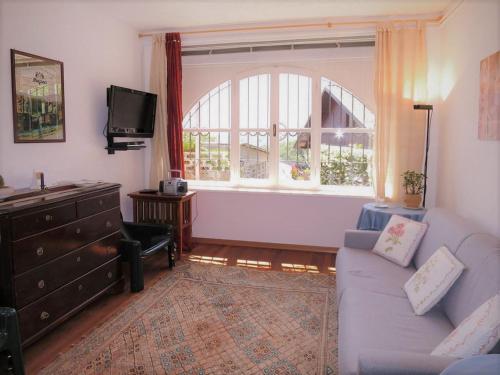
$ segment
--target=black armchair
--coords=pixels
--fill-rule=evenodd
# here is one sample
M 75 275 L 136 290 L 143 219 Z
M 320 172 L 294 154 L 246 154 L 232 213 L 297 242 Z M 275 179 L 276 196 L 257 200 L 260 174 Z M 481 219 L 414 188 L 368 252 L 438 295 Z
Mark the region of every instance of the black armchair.
M 173 236 L 173 227 L 170 225 L 148 224 L 123 222 L 122 229 L 122 233 L 124 237 L 121 241 L 121 250 L 124 261 L 128 261 L 130 265 L 131 291 L 138 292 L 144 289 L 143 258 L 162 250 L 166 250 L 168 254 L 169 268 L 173 268 L 175 264 L 176 251 Z
M 16 311 L 12 308 L 6 307 L 0 307 L 0 374 L 5 374 L 24 375 L 23 357 L 21 347 L 21 340 Z

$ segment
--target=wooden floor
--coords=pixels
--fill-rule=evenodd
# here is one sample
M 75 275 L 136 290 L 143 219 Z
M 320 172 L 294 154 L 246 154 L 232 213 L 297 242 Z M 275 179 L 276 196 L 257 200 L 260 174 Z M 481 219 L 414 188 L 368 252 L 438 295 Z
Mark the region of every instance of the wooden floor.
M 228 265 L 289 272 L 303 272 L 331 274 L 335 272 L 335 254 L 308 252 L 265 249 L 214 245 L 196 245 L 192 251 L 184 256 L 184 261 Z M 132 301 L 141 297 L 141 293 L 131 294 L 127 283 L 123 294 L 105 296 L 65 323 L 24 351 L 26 369 L 27 375 L 36 374 L 45 366 L 49 364 L 61 353 L 67 350 L 87 334 L 113 314 L 122 310 Z M 144 266 L 145 284 L 145 289 L 168 271 L 167 259 L 165 254 L 159 253 L 147 259 Z

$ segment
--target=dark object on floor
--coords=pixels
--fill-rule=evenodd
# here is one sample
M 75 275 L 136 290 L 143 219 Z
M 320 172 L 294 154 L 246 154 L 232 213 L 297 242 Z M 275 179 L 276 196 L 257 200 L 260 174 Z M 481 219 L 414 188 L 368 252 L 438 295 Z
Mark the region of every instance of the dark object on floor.
M 122 231 L 124 237 L 121 248 L 123 259 L 130 263 L 131 292 L 138 292 L 144 289 L 143 258 L 153 254 L 163 249 L 168 252 L 169 266 L 171 270 L 175 265 L 176 252 L 173 237 L 173 228 L 171 225 L 149 224 L 142 224 L 127 222 L 123 222 Z
M 23 358 L 21 348 L 21 343 L 19 327 L 15 309 L 6 307 L 0 307 L 0 374 L 5 374 L 24 375 L 24 371 Z

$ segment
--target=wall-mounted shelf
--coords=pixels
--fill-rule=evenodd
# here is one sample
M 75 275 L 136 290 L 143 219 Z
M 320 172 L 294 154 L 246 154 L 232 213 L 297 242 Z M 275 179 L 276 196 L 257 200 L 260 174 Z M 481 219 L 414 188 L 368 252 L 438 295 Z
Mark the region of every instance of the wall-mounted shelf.
M 108 144 L 105 148 L 108 152 L 108 154 L 114 154 L 116 150 L 117 151 L 137 150 L 145 148 L 146 146 L 143 141 L 121 142 L 114 142 L 114 141 L 113 137 L 108 136 L 107 138 Z

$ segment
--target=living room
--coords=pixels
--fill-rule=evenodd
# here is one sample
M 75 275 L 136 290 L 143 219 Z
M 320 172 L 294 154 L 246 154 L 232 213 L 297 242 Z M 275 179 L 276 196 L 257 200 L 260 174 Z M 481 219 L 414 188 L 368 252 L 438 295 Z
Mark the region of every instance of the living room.
M 359 0 L 200 1 L 57 1 L 1 0 L 0 5 L 0 263 L 0 307 L 8 309 L 14 332 L 0 324 L 0 368 L 7 373 L 78 374 L 86 373 L 311 374 L 411 374 L 498 373 L 500 321 L 500 126 L 499 122 L 500 4 L 497 0 Z M 491 303 L 485 326 L 476 328 L 462 351 L 442 355 L 451 338 L 464 338 L 463 328 Z M 139 118 L 130 102 L 138 98 L 152 102 L 149 131 L 121 124 L 119 119 Z M 417 310 L 410 283 L 427 278 L 436 284 L 431 306 Z M 102 270 L 107 281 L 81 300 L 72 300 Z M 431 263 L 441 255 L 451 263 L 438 265 L 434 277 L 447 279 L 445 288 L 430 275 Z M 393 258 L 380 241 L 407 248 L 401 258 Z M 142 240 L 151 228 L 161 232 L 163 246 Z M 64 263 L 74 256 L 79 267 Z

